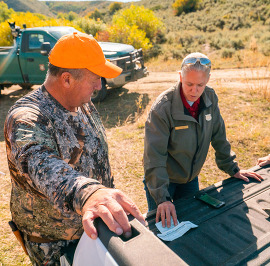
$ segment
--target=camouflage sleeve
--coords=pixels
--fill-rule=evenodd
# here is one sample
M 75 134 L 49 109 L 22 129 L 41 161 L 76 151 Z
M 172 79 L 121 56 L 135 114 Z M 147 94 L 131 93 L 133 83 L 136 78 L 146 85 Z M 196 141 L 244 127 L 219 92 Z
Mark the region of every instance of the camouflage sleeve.
M 11 148 L 11 157 L 19 170 L 21 178 L 26 179 L 21 181 L 26 182 L 37 194 L 41 194 L 41 197 L 45 197 L 58 209 L 62 211 L 66 209 L 70 209 L 80 214 L 82 207 L 91 194 L 100 188 L 104 188 L 96 179 L 87 178 L 76 171 L 66 162 L 62 158 L 58 151 L 58 147 L 54 137 L 54 130 L 48 119 L 34 111 L 28 109 L 18 111 L 7 120 L 6 129 Z

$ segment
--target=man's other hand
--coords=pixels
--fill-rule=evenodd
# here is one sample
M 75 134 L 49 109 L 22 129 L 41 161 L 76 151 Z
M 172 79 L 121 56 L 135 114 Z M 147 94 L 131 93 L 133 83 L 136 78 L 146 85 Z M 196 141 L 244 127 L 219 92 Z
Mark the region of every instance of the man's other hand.
M 103 220 L 110 230 L 114 232 L 118 235 L 123 235 L 127 238 L 131 236 L 131 227 L 128 220 L 127 214 L 131 214 L 143 224 L 145 224 L 145 220 L 141 213 L 137 207 L 130 198 L 129 198 L 122 192 L 120 190 L 108 188 L 98 190 L 91 195 L 83 207 L 82 212 L 83 217 L 82 220 L 84 230 L 89 237 L 93 239 L 96 239 L 98 235 L 96 229 L 94 225 L 94 221 L 98 216 Z

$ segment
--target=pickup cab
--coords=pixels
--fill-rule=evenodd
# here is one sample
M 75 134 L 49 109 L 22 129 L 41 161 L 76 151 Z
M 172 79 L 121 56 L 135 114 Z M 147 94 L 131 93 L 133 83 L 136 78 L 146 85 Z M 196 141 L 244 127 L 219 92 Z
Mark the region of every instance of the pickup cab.
M 6 47 L 0 47 L 0 93 L 1 95 L 1 90 L 12 85 L 17 84 L 24 88 L 30 88 L 34 85 L 39 85 L 44 82 L 47 70 L 49 52 L 53 47 L 61 36 L 78 31 L 72 27 L 60 26 L 25 28 L 21 29 L 16 26 L 16 31 L 12 31 L 14 38 L 14 46 Z M 144 64 L 142 49 L 134 49 L 134 47 L 126 44 L 106 42 L 99 42 L 106 58 L 124 70 L 118 77 L 111 79 L 102 78 L 102 89 L 93 95 L 92 100 L 94 102 L 102 101 L 106 97 L 107 91 L 107 87 L 116 88 L 121 87 L 129 82 L 135 81 L 148 75 L 147 69 Z

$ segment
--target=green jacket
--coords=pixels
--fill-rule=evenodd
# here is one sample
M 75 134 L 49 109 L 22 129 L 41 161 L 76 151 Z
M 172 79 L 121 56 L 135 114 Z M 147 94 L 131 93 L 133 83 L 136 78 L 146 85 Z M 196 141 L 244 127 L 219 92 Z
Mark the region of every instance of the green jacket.
M 150 193 L 155 200 L 157 204 L 167 201 L 170 196 L 168 192 L 169 182 L 184 184 L 189 182 L 198 176 L 206 159 L 210 142 L 215 150 L 217 166 L 223 171 L 232 176 L 239 171 L 237 164 L 234 160 L 236 156 L 231 150 L 231 146 L 226 137 L 225 125 L 218 106 L 218 100 L 217 96 L 212 88 L 206 87 L 201 97 L 200 110 L 198 121 L 189 115 L 182 102 L 179 90 L 180 83 L 177 84 L 160 95 L 156 100 L 149 113 L 145 126 L 144 160 L 145 180 Z

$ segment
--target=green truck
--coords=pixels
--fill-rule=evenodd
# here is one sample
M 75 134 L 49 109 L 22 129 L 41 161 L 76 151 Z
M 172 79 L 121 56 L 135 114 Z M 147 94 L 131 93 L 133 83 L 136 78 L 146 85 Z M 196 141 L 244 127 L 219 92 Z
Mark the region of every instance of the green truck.
M 71 27 L 61 26 L 43 27 L 27 28 L 24 25 L 23 30 L 17 26 L 15 28 L 11 28 L 14 39 L 14 46 L 6 47 L 0 47 L 0 93 L 5 87 L 9 87 L 15 84 L 19 85 L 23 88 L 30 88 L 34 85 L 39 85 L 44 82 L 47 70 L 48 60 L 48 54 L 59 38 L 64 35 L 77 31 L 77 30 Z M 99 42 L 106 58 L 111 62 L 122 68 L 123 72 L 117 78 L 109 79 L 102 78 L 102 89 L 93 95 L 92 100 L 94 102 L 102 101 L 106 96 L 108 87 L 113 88 L 117 88 L 121 87 L 129 82 L 135 81 L 148 75 L 147 69 L 144 64 L 142 49 L 134 49 L 134 47 L 126 44 L 106 42 Z

